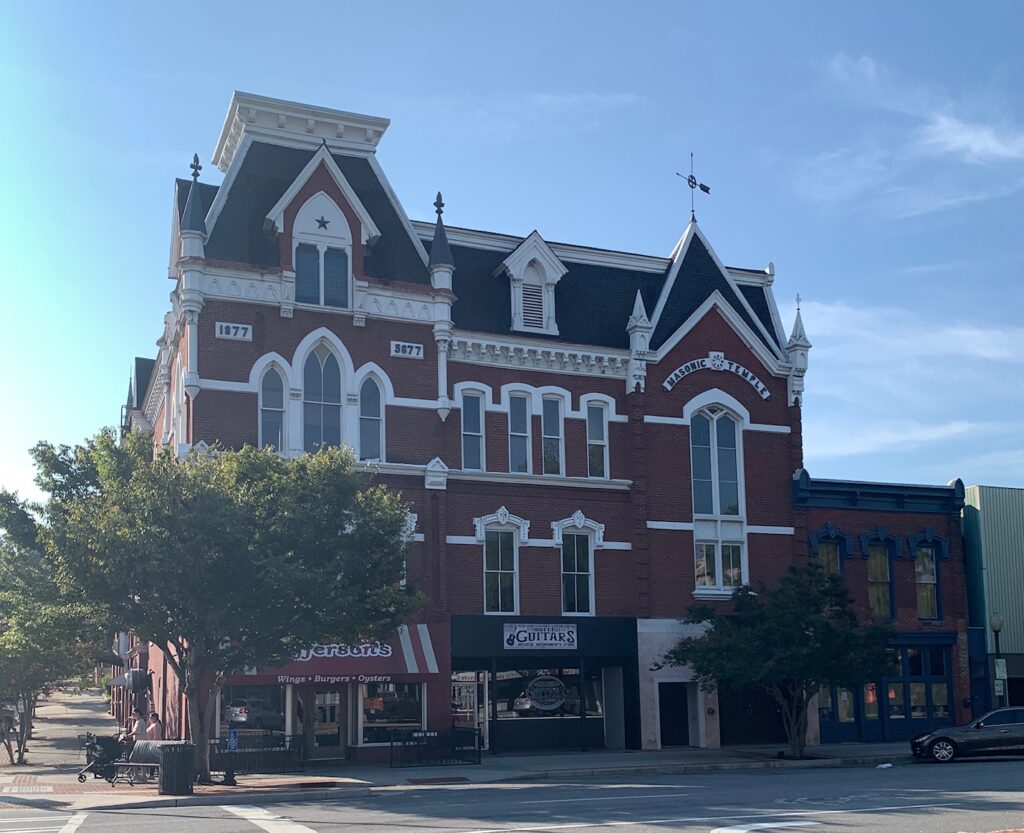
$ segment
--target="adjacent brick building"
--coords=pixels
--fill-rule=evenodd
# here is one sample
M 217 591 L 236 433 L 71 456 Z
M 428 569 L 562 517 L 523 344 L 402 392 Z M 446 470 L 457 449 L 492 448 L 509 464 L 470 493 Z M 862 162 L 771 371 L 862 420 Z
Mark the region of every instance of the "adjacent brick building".
M 407 562 L 408 579 L 429 597 L 421 619 L 405 627 L 387 644 L 321 647 L 287 667 L 234 677 L 223 720 L 306 735 L 315 754 L 370 755 L 395 726 L 477 725 L 492 748 L 716 746 L 723 741 L 771 738 L 778 724 L 748 692 L 701 693 L 683 668 L 666 667 L 661 659 L 684 631 L 678 621 L 696 600 L 725 605 L 739 583 L 773 582 L 788 566 L 826 555 L 861 604 L 882 604 L 878 581 L 869 589 L 865 565 L 882 570 L 872 547 L 877 535 L 886 554 L 891 618 L 898 624 L 907 675 L 858 692 L 830 692 L 843 709 L 823 702 L 822 735 L 860 737 L 897 737 L 959 716 L 966 695 L 962 555 L 958 516 L 963 487 L 911 487 L 814 481 L 803 471 L 801 408 L 810 345 L 799 317 L 787 339 L 773 297 L 774 270 L 725 267 L 693 217 L 668 258 L 611 251 L 444 225 L 439 194 L 434 223 L 410 222 L 375 158 L 387 120 L 235 93 L 214 155 L 222 186 L 180 180 L 175 184 L 170 276 L 174 286 L 155 365 L 142 392 L 133 386 L 125 423 L 184 453 L 205 443 L 271 445 L 289 457 L 342 442 L 409 502 L 414 535 Z M 870 722 L 882 692 L 887 717 Z

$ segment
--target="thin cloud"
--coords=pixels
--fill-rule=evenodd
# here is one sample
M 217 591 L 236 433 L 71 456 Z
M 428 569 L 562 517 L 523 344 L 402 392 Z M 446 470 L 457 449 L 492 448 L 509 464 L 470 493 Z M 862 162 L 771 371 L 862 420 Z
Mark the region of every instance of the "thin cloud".
M 813 423 L 804 430 L 806 454 L 808 460 L 848 457 L 896 449 L 906 450 L 974 432 L 977 428 L 976 424 L 963 420 L 955 420 L 944 423 L 924 423 L 912 420 L 896 420 L 887 425 L 870 427 L 859 421 L 845 422 L 825 422 Z
M 923 153 L 938 155 L 958 155 L 967 163 L 982 164 L 1007 160 L 1024 160 L 1024 131 L 1007 128 L 1001 128 L 988 124 L 967 122 L 946 113 L 937 113 L 932 115 L 928 123 L 922 127 L 916 147 Z

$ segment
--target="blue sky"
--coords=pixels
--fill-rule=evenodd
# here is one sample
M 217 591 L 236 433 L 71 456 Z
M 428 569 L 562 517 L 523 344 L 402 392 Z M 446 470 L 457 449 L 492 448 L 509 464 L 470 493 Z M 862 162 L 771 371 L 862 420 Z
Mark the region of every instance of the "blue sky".
M 950 480 L 1024 486 L 1024 232 L 1024 48 L 1024 3 L 899 3 L 469 3 L 21 4 L 0 0 L 0 114 L 4 182 L 0 205 L 0 277 L 3 293 L 0 485 L 35 496 L 27 449 L 38 439 L 72 443 L 117 420 L 133 355 L 152 355 L 171 284 L 166 278 L 172 181 L 199 151 L 206 181 L 221 180 L 209 160 L 233 89 L 390 117 L 392 124 L 377 155 L 411 217 L 429 219 L 434 192 L 443 189 L 450 223 L 523 234 L 537 227 L 547 239 L 657 254 L 668 254 L 688 220 L 689 192 L 675 174 L 696 153 L 697 174 L 713 188 L 697 208 L 702 227 L 726 264 L 777 268 L 775 290 L 788 328 L 799 291 L 812 350 L 805 409 L 805 463 L 814 476 L 937 483 Z

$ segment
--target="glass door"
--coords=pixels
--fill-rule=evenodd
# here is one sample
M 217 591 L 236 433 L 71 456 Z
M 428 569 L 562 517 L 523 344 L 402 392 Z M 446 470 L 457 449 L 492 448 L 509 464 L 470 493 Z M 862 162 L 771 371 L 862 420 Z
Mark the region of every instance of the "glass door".
M 453 725 L 457 728 L 474 728 L 479 730 L 483 749 L 489 748 L 488 694 L 489 692 L 487 672 L 463 672 L 453 674 L 451 700 Z
M 314 702 L 313 725 L 314 742 L 313 747 L 313 758 L 338 758 L 345 757 L 347 742 L 347 726 L 345 702 L 345 691 L 316 691 Z

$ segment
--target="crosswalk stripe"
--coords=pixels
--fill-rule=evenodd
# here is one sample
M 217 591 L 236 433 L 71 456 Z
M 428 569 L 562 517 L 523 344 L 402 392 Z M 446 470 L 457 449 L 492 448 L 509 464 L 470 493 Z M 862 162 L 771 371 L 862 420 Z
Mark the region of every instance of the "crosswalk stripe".
M 268 833 L 317 833 L 310 828 L 293 821 L 279 817 L 259 807 L 251 805 L 227 805 L 220 808 L 251 822 Z
M 77 813 L 69 819 L 60 830 L 59 833 L 74 833 L 83 823 L 86 819 L 88 815 L 87 813 Z

